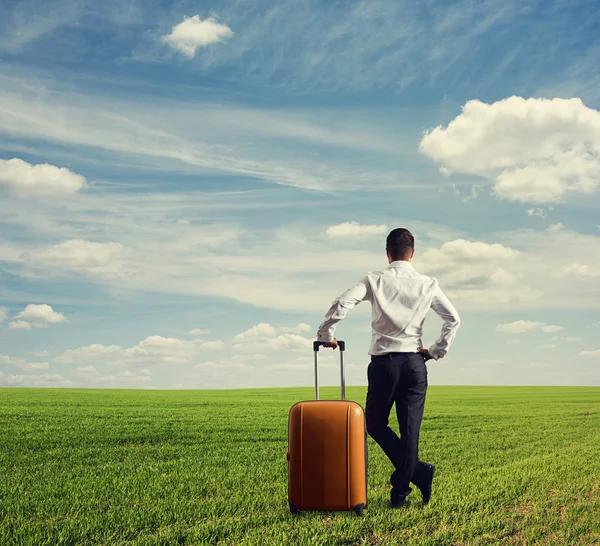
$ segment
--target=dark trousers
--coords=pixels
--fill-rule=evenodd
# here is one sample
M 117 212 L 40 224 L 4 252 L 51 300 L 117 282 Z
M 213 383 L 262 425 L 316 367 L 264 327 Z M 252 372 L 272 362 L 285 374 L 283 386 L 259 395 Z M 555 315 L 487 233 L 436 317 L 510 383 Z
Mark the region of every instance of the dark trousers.
M 410 482 L 418 485 L 424 481 L 426 465 L 418 459 L 419 434 L 424 408 L 427 386 L 427 369 L 423 355 L 417 352 L 397 352 L 384 355 L 372 356 L 367 372 L 368 380 L 368 388 L 366 402 L 366 420 L 367 432 L 381 447 L 395 468 L 390 480 L 391 484 L 400 495 L 405 496 L 411 492 Z M 387 425 L 391 409 L 394 402 L 400 431 L 400 437 Z

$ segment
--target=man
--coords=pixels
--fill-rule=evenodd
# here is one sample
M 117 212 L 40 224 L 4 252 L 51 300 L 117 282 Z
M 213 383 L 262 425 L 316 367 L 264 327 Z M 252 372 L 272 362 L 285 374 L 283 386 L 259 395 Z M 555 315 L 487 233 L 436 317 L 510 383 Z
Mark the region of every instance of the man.
M 348 311 L 362 301 L 369 300 L 372 308 L 372 337 L 370 350 L 371 360 L 367 370 L 368 386 L 365 409 L 367 432 L 381 447 L 395 467 L 390 479 L 391 486 L 390 503 L 392 507 L 404 506 L 406 497 L 411 492 L 410 481 L 421 490 L 424 505 L 429 502 L 435 467 L 418 460 L 418 443 L 427 387 L 427 360 L 444 358 L 460 327 L 460 316 L 440 288 L 437 279 L 417 273 L 410 262 L 414 255 L 414 237 L 407 229 L 397 228 L 390 232 L 386 241 L 386 249 L 389 265 L 384 270 L 369 273 L 333 302 L 317 332 L 317 339 L 335 350 L 338 344 L 333 335 L 337 323 L 345 317 Z M 440 338 L 428 349 L 422 348 L 421 331 L 430 307 L 444 320 Z M 400 438 L 387 424 L 394 401 L 400 430 Z

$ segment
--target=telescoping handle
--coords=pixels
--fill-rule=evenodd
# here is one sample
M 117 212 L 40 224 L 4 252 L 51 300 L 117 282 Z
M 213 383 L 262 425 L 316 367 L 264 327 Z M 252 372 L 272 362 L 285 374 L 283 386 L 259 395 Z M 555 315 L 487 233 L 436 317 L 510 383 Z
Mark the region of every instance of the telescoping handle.
M 340 366 L 341 388 L 341 400 L 345 400 L 345 382 L 344 361 L 345 341 L 337 340 L 338 347 L 340 352 Z M 319 351 L 319 347 L 325 344 L 325 342 L 315 341 L 313 342 L 314 354 L 314 364 L 315 386 L 315 394 L 316 400 L 319 400 L 319 392 L 318 369 L 317 356 Z

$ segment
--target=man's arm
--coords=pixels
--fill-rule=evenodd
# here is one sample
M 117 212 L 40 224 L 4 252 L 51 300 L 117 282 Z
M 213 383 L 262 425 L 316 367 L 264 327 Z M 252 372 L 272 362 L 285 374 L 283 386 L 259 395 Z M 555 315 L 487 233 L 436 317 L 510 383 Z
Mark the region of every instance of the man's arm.
M 359 303 L 369 298 L 369 291 L 366 276 L 355 285 L 346 291 L 334 301 L 318 329 L 317 336 L 317 341 L 330 342 L 334 340 L 333 334 L 338 322 L 344 318 L 350 309 L 354 307 Z
M 435 289 L 434 296 L 430 307 L 441 317 L 444 322 L 442 329 L 440 338 L 429 348 L 430 355 L 436 360 L 444 357 L 447 353 L 450 346 L 455 338 L 461 323 L 460 316 L 452 304 L 442 291 L 438 284 Z

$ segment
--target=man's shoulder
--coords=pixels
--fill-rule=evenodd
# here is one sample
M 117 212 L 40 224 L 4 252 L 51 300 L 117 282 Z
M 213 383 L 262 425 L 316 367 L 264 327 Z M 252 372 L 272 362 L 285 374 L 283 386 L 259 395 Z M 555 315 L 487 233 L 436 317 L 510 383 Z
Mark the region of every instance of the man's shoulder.
M 439 282 L 437 278 L 432 276 L 421 273 L 413 269 L 412 272 L 411 277 L 421 279 L 425 284 L 434 285 L 439 285 Z M 365 278 L 371 278 L 371 279 L 389 275 L 390 276 L 395 276 L 394 269 L 384 268 L 386 269 L 376 270 L 370 271 L 366 273 Z
M 439 282 L 437 278 L 436 277 L 424 274 L 419 274 L 424 284 L 428 286 L 430 290 L 435 290 L 438 286 L 439 288 Z

